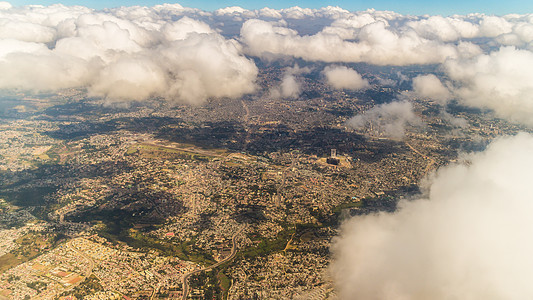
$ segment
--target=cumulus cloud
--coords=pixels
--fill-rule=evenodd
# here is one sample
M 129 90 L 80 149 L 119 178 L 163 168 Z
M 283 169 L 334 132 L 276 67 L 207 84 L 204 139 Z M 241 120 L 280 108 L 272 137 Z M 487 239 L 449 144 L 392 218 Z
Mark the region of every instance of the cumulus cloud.
M 247 51 L 250 55 L 261 57 L 276 55 L 281 56 L 291 56 L 312 61 L 339 62 L 366 62 L 378 65 L 403 65 L 441 63 L 449 58 L 470 57 L 478 54 L 482 51 L 472 43 L 462 42 L 456 45 L 443 43 L 439 41 L 422 38 L 413 31 L 408 31 L 399 33 L 389 27 L 388 22 L 378 21 L 365 25 L 349 40 L 351 33 L 346 31 L 346 28 L 339 30 L 330 27 L 325 31 L 310 35 L 301 36 L 293 29 L 257 19 L 245 21 L 241 29 L 241 39 L 245 43 Z
M 356 217 L 344 224 L 340 237 L 333 242 L 334 263 L 331 268 L 342 299 L 527 299 L 533 297 L 533 289 L 528 280 L 533 274 L 532 242 L 533 226 L 531 215 L 533 208 L 533 192 L 530 187 L 530 171 L 533 167 L 533 136 L 525 133 L 514 137 L 501 138 L 495 141 L 483 152 L 468 156 L 469 164 L 453 165 L 440 169 L 431 181 L 427 198 L 414 201 L 402 201 L 396 213 L 382 213 Z
M 512 30 L 512 24 L 503 18 L 495 16 L 484 16 L 480 23 L 480 27 L 479 29 L 482 36 L 487 37 L 494 37 L 511 32 Z
M 301 88 L 300 84 L 296 79 L 294 75 L 285 75 L 278 89 L 273 89 L 271 93 L 271 97 L 276 98 L 280 97 L 283 98 L 297 98 L 301 93 Z
M 463 118 L 459 117 L 455 117 L 455 116 L 449 113 L 444 110 L 442 110 L 440 114 L 440 117 L 447 122 L 452 126 L 458 128 L 467 128 L 469 125 L 467 120 Z
M 0 2 L 0 9 L 8 9 L 12 8 L 12 6 L 9 2 L 1 1 Z
M 506 45 L 527 48 L 525 49 L 533 50 L 533 19 L 525 18 L 515 18 L 517 19 L 512 19 L 513 23 L 512 32 L 505 33 L 497 36 L 495 40 L 501 44 Z
M 106 96 L 115 99 L 124 99 L 139 100 L 146 99 L 153 95 L 160 95 L 164 93 L 167 86 L 164 70 L 159 66 L 147 58 L 142 57 L 132 58 L 123 58 L 113 62 L 102 69 L 99 73 L 96 80 L 91 86 L 91 94 L 98 96 Z
M 241 39 L 247 47 L 247 52 L 251 55 L 261 57 L 290 56 L 312 61 L 339 62 L 364 62 L 380 65 L 402 65 L 442 63 L 448 59 L 469 58 L 482 53 L 481 48 L 496 44 L 517 46 L 526 49 L 533 49 L 533 18 L 529 15 L 490 16 L 481 14 L 473 14 L 464 16 L 456 15 L 448 17 L 438 16 L 406 16 L 392 12 L 370 10 L 359 12 L 348 12 L 338 8 L 309 9 L 295 7 L 282 10 L 268 10 L 268 16 L 256 11 L 257 19 L 250 19 L 250 15 L 242 18 L 245 22 L 241 30 Z M 316 26 L 321 18 L 332 21 L 323 22 L 324 26 L 321 30 L 311 31 L 299 25 Z M 289 25 L 277 23 L 265 24 L 271 18 L 292 20 Z
M 498 43 L 504 45 L 509 45 L 527 48 L 533 40 L 532 23 L 530 15 L 489 16 L 481 14 L 474 14 L 466 16 L 461 16 L 445 17 L 439 16 L 419 17 L 406 23 L 407 27 L 413 30 L 419 35 L 424 38 L 449 42 L 467 39 L 484 38 L 492 39 L 492 42 Z
M 449 90 L 442 83 L 436 76 L 432 74 L 426 75 L 419 75 L 413 79 L 413 89 L 414 93 L 420 97 L 424 98 L 428 98 L 444 103 L 451 98 L 451 94 Z
M 99 12 L 81 7 L 67 7 L 62 5 L 13 8 L 3 5 L 0 15 L 0 70 L 0 88 L 45 91 L 50 91 L 67 88 L 87 88 L 90 94 L 120 101 L 141 100 L 156 96 L 175 101 L 199 103 L 210 97 L 237 97 L 254 91 L 257 69 L 253 61 L 243 56 L 240 44 L 236 40 L 226 39 L 206 23 L 184 16 L 177 19 L 167 17 L 185 11 L 181 6 L 167 5 L 150 8 L 128 7 Z
M 533 49 L 533 18 L 529 15 L 488 16 L 481 14 L 472 14 L 465 16 L 460 16 L 444 17 L 440 16 L 418 17 L 406 23 L 406 27 L 412 29 L 419 35 L 424 38 L 446 42 L 450 42 L 464 40 L 470 40 L 482 44 L 486 43 L 491 44 L 498 44 L 518 47 L 531 50 Z
M 240 54 L 239 45 L 231 41 L 226 41 L 221 35 L 214 35 L 206 36 L 196 34 L 182 41 L 174 41 L 170 47 L 165 47 L 156 52 L 162 54 L 160 64 L 166 64 L 169 70 L 179 70 L 179 72 L 174 72 L 171 78 L 169 93 L 191 102 L 197 98 L 218 97 L 238 97 L 245 93 L 252 93 L 255 88 L 254 81 L 257 74 L 257 68 L 253 62 Z
M 275 87 L 270 90 L 270 97 L 275 98 L 284 98 L 291 99 L 298 98 L 302 91 L 301 84 L 296 76 L 303 73 L 308 73 L 310 70 L 307 68 L 300 68 L 297 64 L 294 67 L 286 69 L 281 82 L 279 86 Z
M 302 19 L 310 17 L 314 17 L 315 10 L 308 8 L 303 8 L 296 6 L 295 7 L 285 8 L 287 9 L 282 9 L 282 11 L 285 17 L 289 19 Z
M 488 54 L 481 54 L 471 59 L 450 59 L 443 64 L 442 69 L 448 79 L 445 86 L 434 74 L 420 75 L 413 79 L 413 91 L 416 96 L 435 100 L 443 104 L 454 97 L 463 105 L 494 111 L 496 116 L 506 119 L 512 122 L 533 127 L 533 97 L 533 52 L 523 49 L 518 49 L 514 47 L 503 47 Z
M 517 49 L 513 47 L 503 47 L 497 51 L 487 54 L 480 55 L 472 59 L 462 60 L 450 60 L 444 64 L 444 69 L 449 78 L 454 81 L 455 85 L 454 93 L 463 104 L 474 107 L 491 109 L 498 116 L 517 123 L 533 126 L 533 78 L 533 52 Z
M 421 121 L 417 115 L 413 111 L 412 103 L 404 100 L 378 105 L 362 114 L 356 115 L 347 121 L 347 126 L 356 129 L 368 129 L 371 134 L 375 134 L 379 136 L 384 136 L 397 139 L 400 139 L 404 137 L 407 124 L 408 125 L 417 126 L 421 126 Z
M 215 12 L 216 15 L 239 15 L 237 16 L 243 15 L 256 16 L 254 15 L 256 14 L 251 11 L 238 6 L 230 6 L 232 7 L 227 7 L 219 9 L 218 8 Z
M 276 19 L 282 19 L 283 17 L 281 13 L 277 10 L 271 8 L 265 7 L 259 10 L 259 15 L 262 17 Z
M 362 62 L 377 65 L 445 64 L 448 70 L 460 69 L 452 66 L 465 62 L 469 64 L 486 56 L 481 51 L 500 44 L 516 46 L 515 51 L 533 50 L 533 17 L 526 15 L 488 16 L 481 14 L 445 17 L 437 16 L 405 16 L 394 12 L 370 10 L 359 12 L 351 12 L 332 6 L 316 9 L 293 7 L 279 10 L 268 8 L 249 10 L 234 6 L 208 12 L 175 4 L 166 4 L 149 7 L 136 6 L 115 8 L 98 11 L 80 6 L 69 7 L 62 5 L 13 7 L 7 2 L 0 2 L 0 68 L 10 71 L 0 75 L 0 88 L 12 88 L 36 90 L 53 90 L 61 88 L 87 88 L 92 94 L 123 100 L 137 100 L 155 96 L 197 104 L 210 97 L 236 97 L 253 91 L 257 71 L 254 62 L 245 55 L 270 59 L 300 58 L 308 61 L 339 62 Z M 471 99 L 477 84 L 464 78 L 449 70 L 456 89 L 460 88 L 459 98 Z M 291 97 L 298 94 L 298 77 L 293 73 L 283 80 L 286 93 L 280 88 L 280 96 Z M 436 95 L 426 97 L 448 98 L 443 90 L 437 86 Z M 121 79 L 118 71 L 123 69 L 147 74 L 123 74 Z M 348 85 L 336 80 L 341 88 L 357 88 L 358 84 Z M 27 64 L 39 61 L 34 71 Z M 420 84 L 418 90 L 423 96 L 427 91 Z M 360 79 L 352 73 L 345 78 Z M 425 77 L 425 85 L 432 85 Z M 470 100 L 464 102 L 474 105 Z
M 327 66 L 323 71 L 326 80 L 329 85 L 336 89 L 341 89 L 358 90 L 367 88 L 370 86 L 369 82 L 365 79 L 356 71 L 352 69 L 348 68 L 344 66 Z
M 172 41 L 179 40 L 183 40 L 187 38 L 189 34 L 195 33 L 199 33 L 212 34 L 216 32 L 207 24 L 187 17 L 183 17 L 177 21 L 170 23 L 166 23 L 162 26 L 161 30 L 166 40 Z
M 0 22 L 0 39 L 16 39 L 22 41 L 43 43 L 47 43 L 53 41 L 57 32 L 54 29 L 38 24 L 1 19 Z
M 431 16 L 430 18 L 407 22 L 407 25 L 415 30 L 422 37 L 430 39 L 437 39 L 443 41 L 455 41 L 464 38 L 473 38 L 479 35 L 479 27 L 475 24 L 458 18 L 450 17 L 446 18 L 441 16 Z

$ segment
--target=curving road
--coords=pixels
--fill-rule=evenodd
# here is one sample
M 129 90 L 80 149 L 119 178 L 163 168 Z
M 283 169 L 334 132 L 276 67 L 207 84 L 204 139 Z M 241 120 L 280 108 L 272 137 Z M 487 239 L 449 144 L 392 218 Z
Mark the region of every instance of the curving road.
M 182 282 L 183 286 L 183 295 L 181 299 L 186 300 L 188 296 L 188 288 L 189 290 L 188 280 L 190 276 L 200 273 L 207 270 L 215 268 L 231 260 L 235 257 L 237 250 L 236 243 L 236 239 L 239 234 L 244 230 L 245 226 L 242 226 L 232 237 L 232 245 L 231 254 L 226 258 L 210 266 L 187 273 L 183 278 Z

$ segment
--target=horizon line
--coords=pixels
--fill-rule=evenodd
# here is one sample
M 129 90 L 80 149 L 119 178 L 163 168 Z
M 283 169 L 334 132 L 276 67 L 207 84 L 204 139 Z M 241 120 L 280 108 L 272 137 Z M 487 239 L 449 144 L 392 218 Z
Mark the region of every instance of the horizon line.
M 99 0 L 85 1 L 76 0 L 56 1 L 45 0 L 39 1 L 18 0 L 16 1 L 0 1 L 8 3 L 14 7 L 19 7 L 35 5 L 50 6 L 56 4 L 61 4 L 67 6 L 80 6 L 98 10 L 137 6 L 144 7 L 153 7 L 157 5 L 172 4 L 178 4 L 186 8 L 198 9 L 207 12 L 213 13 L 217 10 L 232 7 L 237 7 L 251 11 L 255 11 L 267 8 L 278 10 L 288 9 L 297 7 L 303 9 L 318 9 L 330 7 L 337 7 L 352 12 L 361 12 L 369 10 L 382 11 L 389 11 L 409 16 L 414 16 L 437 15 L 444 16 L 481 14 L 502 16 L 514 14 L 525 15 L 533 13 L 533 2 L 526 8 L 517 8 L 512 5 L 513 2 L 506 4 L 506 10 L 497 12 L 492 9 L 490 5 L 483 5 L 477 9 L 463 7 L 451 10 L 449 5 L 439 11 L 437 5 L 430 5 L 432 9 L 425 9 L 419 6 L 416 9 L 411 6 L 405 6 L 398 8 L 398 4 L 393 4 L 389 8 L 385 8 L 383 3 L 366 3 L 372 6 L 363 6 L 365 3 L 345 5 L 340 0 L 335 3 L 327 1 L 316 3 L 318 1 L 310 1 L 303 5 L 294 1 L 284 2 L 285 6 L 275 3 L 281 1 L 270 1 L 267 3 L 260 1 L 249 1 L 242 3 L 238 0 L 212 3 L 213 1 L 206 0 L 202 1 L 192 1 L 188 0 L 172 2 L 173 1 L 162 1 L 152 0 L 148 1 L 132 0 L 105 2 Z M 487 2 L 484 4 L 489 4 L 492 2 Z M 522 2 L 520 5 L 525 6 Z

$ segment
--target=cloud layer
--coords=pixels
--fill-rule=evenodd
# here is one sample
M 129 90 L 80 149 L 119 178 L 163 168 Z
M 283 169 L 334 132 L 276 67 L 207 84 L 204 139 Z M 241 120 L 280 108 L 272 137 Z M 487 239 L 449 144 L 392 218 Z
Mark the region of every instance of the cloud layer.
M 374 11 L 350 12 L 338 7 L 315 9 L 299 8 L 248 10 L 238 7 L 229 7 L 210 12 L 169 4 L 147 7 L 133 6 L 96 11 L 82 6 L 68 7 L 62 5 L 14 7 L 6 1 L 0 3 L 0 89 L 51 91 L 67 88 L 86 88 L 90 95 L 123 101 L 160 97 L 173 101 L 200 103 L 210 97 L 237 97 L 254 92 L 258 70 L 251 58 L 317 61 L 342 64 L 363 62 L 368 64 L 401 66 L 434 64 L 442 66 L 439 78 L 423 73 L 414 79 L 413 88 L 418 97 L 435 99 L 443 104 L 453 97 L 465 105 L 493 110 L 498 117 L 533 127 L 533 102 L 530 96 L 533 89 L 533 14 L 497 16 L 474 14 L 463 16 L 407 16 L 388 11 Z M 368 87 L 368 82 L 352 69 L 333 65 L 325 68 L 323 73 L 329 85 L 337 89 L 362 89 Z M 284 74 L 281 85 L 271 91 L 278 97 L 296 98 L 302 91 L 296 74 Z M 381 78 L 382 83 L 391 82 L 386 78 Z
M 362 78 L 362 76 L 354 70 L 350 68 L 343 66 L 327 66 L 323 71 L 327 83 L 331 86 L 336 89 L 340 89 L 357 90 L 368 88 L 370 85 L 368 80 Z
M 482 54 L 469 59 L 451 59 L 442 64 L 442 69 L 447 79 L 443 82 L 433 74 L 416 76 L 413 80 L 413 93 L 419 97 L 433 99 L 445 105 L 449 99 L 455 98 L 464 105 L 493 111 L 497 117 L 503 118 L 513 122 L 533 127 L 533 52 L 508 46 L 487 54 Z
M 206 23 L 181 16 L 174 21 L 168 16 L 170 8 L 180 10 L 179 6 L 157 6 L 153 8 L 139 8 L 133 13 L 133 7 L 115 11 L 99 12 L 81 7 L 66 7 L 58 4 L 48 7 L 7 8 L 0 11 L 0 70 L 0 88 L 49 91 L 67 88 L 86 87 L 90 94 L 117 100 L 141 100 L 151 97 L 162 97 L 172 100 L 193 103 L 199 103 L 209 97 L 237 97 L 254 91 L 257 69 L 254 63 L 243 55 L 240 44 L 234 40 L 225 39 Z
M 403 138 L 405 134 L 406 125 L 411 125 L 416 126 L 421 125 L 421 121 L 413 111 L 412 103 L 404 100 L 387 103 L 376 106 L 362 114 L 356 115 L 347 121 L 347 126 L 356 129 L 360 129 L 367 128 L 372 134 L 399 139 Z
M 420 97 L 424 98 L 428 98 L 439 101 L 442 103 L 444 103 L 452 97 L 450 92 L 435 75 L 431 74 L 426 75 L 419 75 L 413 79 L 413 89 L 414 93 Z
M 485 151 L 468 157 L 469 164 L 452 165 L 441 169 L 431 181 L 427 199 L 400 202 L 398 212 L 355 217 L 343 226 L 340 239 L 334 241 L 333 251 L 335 259 L 332 270 L 343 299 L 525 299 L 533 297 L 533 289 L 528 280 L 533 274 L 533 241 L 533 222 L 531 216 L 533 209 L 533 192 L 530 187 L 530 174 L 533 167 L 533 135 L 520 134 L 514 137 L 501 138 L 492 143 Z
M 337 62 L 366 62 L 378 65 L 401 65 L 443 63 L 447 58 L 470 57 L 481 52 L 476 45 L 469 43 L 461 43 L 457 45 L 447 44 L 433 40 L 423 39 L 414 32 L 399 33 L 392 30 L 385 21 L 376 21 L 359 28 L 328 27 L 313 35 L 302 36 L 296 31 L 282 25 L 257 19 L 245 21 L 241 30 L 241 38 L 245 45 L 248 54 L 261 57 L 284 56 L 290 56 L 312 61 Z M 352 34 L 350 30 L 357 32 Z
M 483 54 L 471 59 L 461 60 L 450 60 L 444 64 L 445 72 L 454 83 L 454 92 L 463 104 L 474 107 L 492 109 L 497 116 L 532 127 L 533 121 L 533 52 L 517 49 L 513 47 L 504 47 L 489 54 Z

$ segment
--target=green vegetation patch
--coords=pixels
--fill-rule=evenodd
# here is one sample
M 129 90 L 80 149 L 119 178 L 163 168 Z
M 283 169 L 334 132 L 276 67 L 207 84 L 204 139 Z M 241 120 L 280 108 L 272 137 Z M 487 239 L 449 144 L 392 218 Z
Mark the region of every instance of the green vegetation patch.
M 216 157 L 205 154 L 202 154 L 190 151 L 184 150 L 161 146 L 144 144 L 139 144 L 130 147 L 126 152 L 126 155 L 141 154 L 148 157 L 155 158 L 172 158 L 188 160 L 204 161 L 208 161 L 212 160 Z
M 131 246 L 135 248 L 148 250 L 155 249 L 159 251 L 162 255 L 169 256 L 176 256 L 183 260 L 192 261 L 204 265 L 210 265 L 216 263 L 210 253 L 194 246 L 196 240 L 186 241 L 175 243 L 169 241 L 157 239 L 143 234 L 139 232 L 135 232 L 130 234 L 125 240 Z
M 22 260 L 12 253 L 8 253 L 1 256 L 0 257 L 0 273 L 1 273 L 24 262 L 28 260 Z
M 190 277 L 189 282 L 191 289 L 191 294 L 194 294 L 192 290 L 198 290 L 203 291 L 203 295 L 202 299 L 227 299 L 227 294 L 224 298 L 224 293 L 221 284 L 220 276 L 226 276 L 222 273 L 212 270 L 208 272 L 202 272 L 194 275 Z
M 359 208 L 363 207 L 363 201 L 351 201 L 349 202 L 343 203 L 335 207 L 333 210 L 334 213 L 339 213 L 344 209 L 355 208 Z
M 37 291 L 38 292 L 39 292 L 47 287 L 47 284 L 45 282 L 39 281 L 34 281 L 26 283 L 27 287 L 28 287 Z
M 100 291 L 103 291 L 104 289 L 100 282 L 100 280 L 93 274 L 92 274 L 81 283 L 72 290 L 70 291 L 65 292 L 60 296 L 74 296 L 78 299 L 83 299 L 85 296 L 93 294 Z
M 228 297 L 229 290 L 231 286 L 231 281 L 229 277 L 225 274 L 221 272 L 220 271 L 217 275 L 218 283 L 220 288 L 222 292 L 223 299 L 227 299 Z
M 31 232 L 14 241 L 21 246 L 0 257 L 0 273 L 1 273 L 9 269 L 32 259 L 54 247 L 58 243 L 57 235 L 53 234 L 44 234 Z
M 48 163 L 50 164 L 59 163 L 60 159 L 61 150 L 59 145 L 55 145 L 43 154 L 48 157 Z
M 275 239 L 265 238 L 260 237 L 256 240 L 260 242 L 256 245 L 239 252 L 238 256 L 240 257 L 249 259 L 250 258 L 260 257 L 269 255 L 273 253 L 280 252 L 284 250 L 288 242 L 296 231 L 295 227 L 288 227 L 278 233 Z

